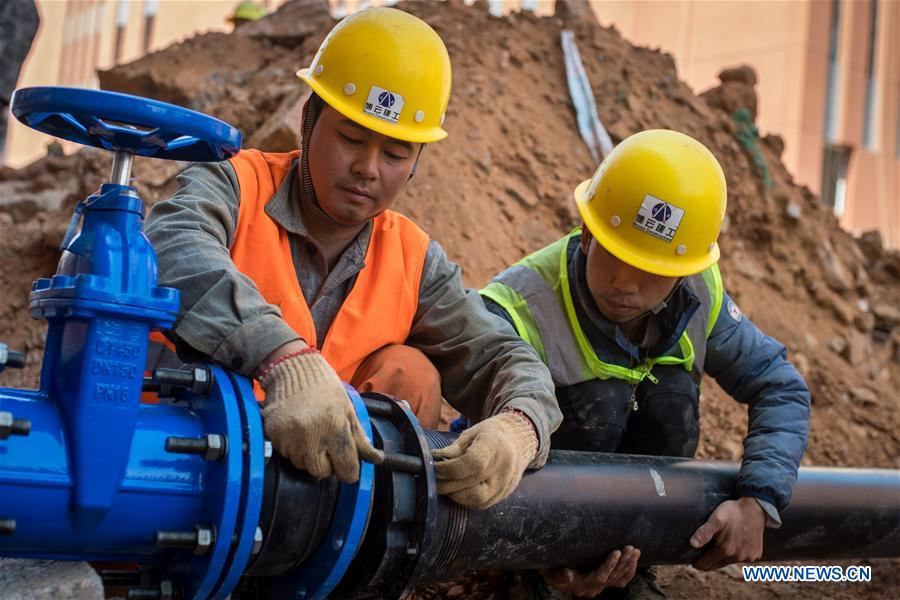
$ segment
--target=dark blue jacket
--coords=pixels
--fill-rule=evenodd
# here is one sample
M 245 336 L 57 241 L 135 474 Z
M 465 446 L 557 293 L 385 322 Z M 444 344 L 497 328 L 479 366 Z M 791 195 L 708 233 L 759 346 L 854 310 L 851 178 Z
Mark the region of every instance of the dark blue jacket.
M 741 313 L 726 292 L 719 316 L 708 340 L 705 370 L 732 397 L 748 406 L 748 433 L 744 440 L 744 452 L 736 489 L 738 495 L 755 497 L 772 503 L 780 511 L 786 507 L 791 497 L 800 462 L 807 446 L 810 414 L 810 397 L 808 388 L 802 377 L 791 363 L 786 360 L 786 348 L 772 337 L 766 335 L 749 319 Z

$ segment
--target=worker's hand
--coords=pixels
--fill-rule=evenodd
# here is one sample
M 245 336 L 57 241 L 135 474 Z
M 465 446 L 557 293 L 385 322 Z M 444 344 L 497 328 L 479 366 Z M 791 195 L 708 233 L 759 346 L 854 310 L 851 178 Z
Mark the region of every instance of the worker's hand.
M 540 573 L 549 585 L 562 592 L 578 597 L 590 598 L 600 594 L 605 588 L 624 588 L 635 575 L 640 554 L 640 550 L 629 545 L 624 547 L 621 551 L 617 550 L 611 553 L 600 566 L 588 573 L 582 573 L 574 569 L 564 568 L 542 569 Z
M 266 436 L 272 441 L 273 447 L 290 460 L 297 468 L 304 469 L 316 478 L 325 478 L 334 474 L 343 483 L 353 483 L 359 479 L 359 458 L 378 464 L 383 460 L 383 453 L 372 446 L 362 429 L 346 391 L 335 371 L 316 350 L 308 349 L 275 362 L 260 380 L 267 395 L 262 414 Z
M 763 548 L 763 537 L 766 521 L 765 511 L 753 497 L 743 497 L 738 500 L 729 500 L 719 505 L 705 523 L 695 531 L 690 540 L 691 546 L 699 549 L 714 539 L 715 544 L 693 563 L 695 568 L 702 570 L 710 570 L 719 568 L 734 562 L 754 562 L 762 556 Z
M 483 421 L 464 431 L 454 443 L 447 447 L 433 451 L 439 494 L 445 494 L 458 503 L 471 508 L 484 508 L 499 502 L 511 493 L 519 482 L 527 466 L 535 456 L 538 446 L 537 436 L 530 419 L 516 412 L 502 412 Z

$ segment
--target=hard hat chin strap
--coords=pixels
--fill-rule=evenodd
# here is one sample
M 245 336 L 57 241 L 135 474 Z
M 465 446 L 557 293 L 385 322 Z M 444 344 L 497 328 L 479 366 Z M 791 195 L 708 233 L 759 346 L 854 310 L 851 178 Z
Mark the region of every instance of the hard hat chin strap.
M 315 211 L 326 221 L 338 227 L 343 226 L 322 208 L 318 200 L 311 177 L 309 165 L 309 147 L 313 128 L 324 107 L 324 101 L 313 91 L 306 103 L 302 125 L 301 144 L 301 172 L 302 194 L 303 198 L 308 199 Z
M 680 277 L 664 300 L 650 310 L 639 317 L 649 316 L 651 314 L 656 315 L 663 311 L 667 307 L 669 302 L 679 288 L 682 284 L 685 278 L 684 277 Z
M 415 162 L 412 168 L 411 172 L 407 181 L 407 183 L 412 179 L 416 172 L 421 155 L 426 145 L 424 142 L 420 146 Z

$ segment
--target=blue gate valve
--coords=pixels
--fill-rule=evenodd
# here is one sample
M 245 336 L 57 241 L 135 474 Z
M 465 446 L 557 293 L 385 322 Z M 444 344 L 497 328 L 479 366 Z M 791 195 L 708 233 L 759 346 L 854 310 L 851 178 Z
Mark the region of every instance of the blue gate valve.
M 183 108 L 132 96 L 91 90 L 40 87 L 18 90 L 12 104 L 13 114 L 29 127 L 69 140 L 115 152 L 111 180 L 96 193 L 80 203 L 61 246 L 62 254 L 55 277 L 34 282 L 31 295 L 31 315 L 49 321 L 40 389 L 57 400 L 65 419 L 74 490 L 72 509 L 76 529 L 91 531 L 110 509 L 125 471 L 142 389 L 148 335 L 152 329 L 170 329 L 178 312 L 179 292 L 172 288 L 157 287 L 157 264 L 153 248 L 143 232 L 144 204 L 129 183 L 133 155 L 182 160 L 220 160 L 239 151 L 241 133 L 225 123 Z
M 212 367 L 200 370 L 209 381 L 205 394 L 185 393 L 182 406 L 141 404 L 149 332 L 171 328 L 179 311 L 179 291 L 157 285 L 157 258 L 143 230 L 144 205 L 129 182 L 133 155 L 181 161 L 219 161 L 240 151 L 241 132 L 218 119 L 174 105 L 118 93 L 51 87 L 18 89 L 11 102 L 12 114 L 26 125 L 56 137 L 114 152 L 111 178 L 95 194 L 79 202 L 61 246 L 62 255 L 55 275 L 33 283 L 30 299 L 31 316 L 49 321 L 39 390 L 0 389 L 0 421 L 9 421 L 1 450 L 0 482 L 4 490 L 0 516 L 7 536 L 0 536 L 0 550 L 6 556 L 147 561 L 152 553 L 173 552 L 172 532 L 195 531 L 194 552 L 171 568 L 186 575 L 185 592 L 192 597 L 211 597 L 221 585 L 233 586 L 252 549 L 258 518 L 262 483 L 263 439 L 258 409 L 248 380 Z M 212 457 L 192 457 L 180 452 L 177 440 L 184 438 L 236 443 L 238 451 Z M 240 450 L 252 442 L 257 454 L 252 460 Z M 238 554 L 244 557 L 239 568 L 227 569 Z

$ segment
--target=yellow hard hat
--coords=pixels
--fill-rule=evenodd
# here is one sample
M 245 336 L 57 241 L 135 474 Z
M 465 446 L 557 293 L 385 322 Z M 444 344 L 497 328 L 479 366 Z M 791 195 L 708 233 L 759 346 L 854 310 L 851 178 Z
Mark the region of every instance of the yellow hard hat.
M 297 73 L 328 105 L 360 125 L 390 137 L 411 142 L 435 142 L 448 136 L 442 126 L 451 88 L 451 67 L 448 53 L 441 39 L 433 29 L 417 17 L 396 9 L 380 7 L 362 10 L 345 18 L 335 26 L 323 42 L 309 67 Z
M 228 19 L 228 21 L 233 23 L 238 20 L 254 21 L 260 19 L 268 14 L 267 10 L 262 6 L 250 0 L 246 0 L 241 2 L 236 8 L 234 13 Z
M 720 255 L 717 239 L 726 210 L 727 192 L 724 174 L 716 158 L 703 144 L 684 134 L 669 130 L 649 130 L 629 136 L 613 149 L 591 178 L 581 183 L 575 190 L 575 199 L 583 220 L 591 233 L 604 248 L 623 262 L 641 270 L 663 276 L 686 276 L 698 273 L 716 262 Z

